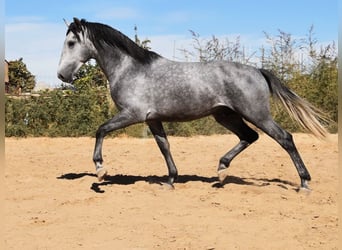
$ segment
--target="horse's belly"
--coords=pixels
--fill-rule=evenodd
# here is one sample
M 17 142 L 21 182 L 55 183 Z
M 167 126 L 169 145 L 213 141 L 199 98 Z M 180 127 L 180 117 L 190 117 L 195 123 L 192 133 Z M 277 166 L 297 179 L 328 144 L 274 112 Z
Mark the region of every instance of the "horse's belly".
M 197 119 L 211 114 L 213 107 L 211 104 L 203 102 L 193 103 L 195 102 L 180 101 L 175 100 L 165 105 L 156 105 L 156 106 L 151 113 L 155 119 L 160 119 L 166 121 L 187 121 Z

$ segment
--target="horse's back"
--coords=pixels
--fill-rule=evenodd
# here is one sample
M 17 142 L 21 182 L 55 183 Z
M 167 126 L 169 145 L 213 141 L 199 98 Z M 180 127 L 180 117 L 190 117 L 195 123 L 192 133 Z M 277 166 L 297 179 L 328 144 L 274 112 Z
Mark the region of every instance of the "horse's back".
M 159 116 L 170 120 L 193 119 L 211 114 L 218 106 L 225 106 L 233 110 L 246 106 L 242 109 L 250 109 L 250 106 L 258 105 L 254 102 L 268 98 L 268 86 L 259 70 L 253 67 L 231 62 L 186 63 L 169 61 L 164 59 L 152 66 L 150 71 L 147 75 L 147 82 L 150 86 L 149 94 L 151 103 L 150 110 L 153 110 L 153 116 Z

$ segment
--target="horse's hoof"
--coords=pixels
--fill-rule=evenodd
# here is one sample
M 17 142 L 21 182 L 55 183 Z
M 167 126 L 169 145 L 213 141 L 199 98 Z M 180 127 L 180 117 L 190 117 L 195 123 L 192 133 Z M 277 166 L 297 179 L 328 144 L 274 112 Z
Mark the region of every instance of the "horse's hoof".
M 166 182 L 160 182 L 160 186 L 161 185 L 163 189 L 172 190 L 176 189 L 175 188 L 173 184 Z
M 228 168 L 226 168 L 218 170 L 218 178 L 220 183 L 223 184 L 224 184 L 224 183 L 228 176 Z
M 312 190 L 309 187 L 308 182 L 310 181 L 303 179 L 301 181 L 301 185 L 297 191 L 299 193 L 305 194 L 308 195 L 310 194 Z
M 298 193 L 306 195 L 310 195 L 312 191 L 310 188 L 306 187 L 300 187 L 297 191 Z
M 106 169 L 102 167 L 103 168 L 98 168 L 96 172 L 96 173 L 98 180 L 99 181 L 103 181 L 106 175 L 107 175 L 107 171 Z

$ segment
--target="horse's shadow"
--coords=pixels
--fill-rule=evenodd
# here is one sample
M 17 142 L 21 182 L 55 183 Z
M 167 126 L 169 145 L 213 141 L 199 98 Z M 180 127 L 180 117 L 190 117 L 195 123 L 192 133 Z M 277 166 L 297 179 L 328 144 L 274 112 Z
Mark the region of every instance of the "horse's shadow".
M 224 183 L 220 183 L 217 176 L 209 177 L 194 175 L 179 175 L 177 179 L 176 183 L 199 182 L 208 183 L 214 188 L 223 188 L 227 185 L 233 184 L 238 185 L 242 185 L 257 186 L 261 187 L 270 185 L 274 183 L 278 186 L 285 189 L 289 189 L 288 186 L 292 187 L 297 188 L 297 185 L 291 182 L 279 179 L 255 178 L 245 178 L 234 176 L 228 176 Z M 96 182 L 92 183 L 91 189 L 98 193 L 104 193 L 105 191 L 101 189 L 102 186 L 115 185 L 131 185 L 141 181 L 146 182 L 150 184 L 157 184 L 162 185 L 166 183 L 168 176 L 161 176 L 151 175 L 147 176 L 129 175 L 119 175 L 107 175 L 102 182 Z M 96 174 L 90 173 L 68 173 L 57 177 L 57 179 L 72 180 L 79 179 L 87 176 L 97 178 Z

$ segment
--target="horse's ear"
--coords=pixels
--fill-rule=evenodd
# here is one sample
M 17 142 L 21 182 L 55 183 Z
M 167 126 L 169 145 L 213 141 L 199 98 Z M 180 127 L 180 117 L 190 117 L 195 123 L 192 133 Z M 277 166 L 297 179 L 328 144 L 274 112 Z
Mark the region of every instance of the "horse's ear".
M 63 20 L 68 28 L 69 28 L 70 24 L 68 23 L 66 19 L 63 18 Z
M 82 27 L 81 22 L 78 18 L 74 17 L 73 20 L 76 25 L 76 27 L 80 28 L 81 30 L 81 25 Z

